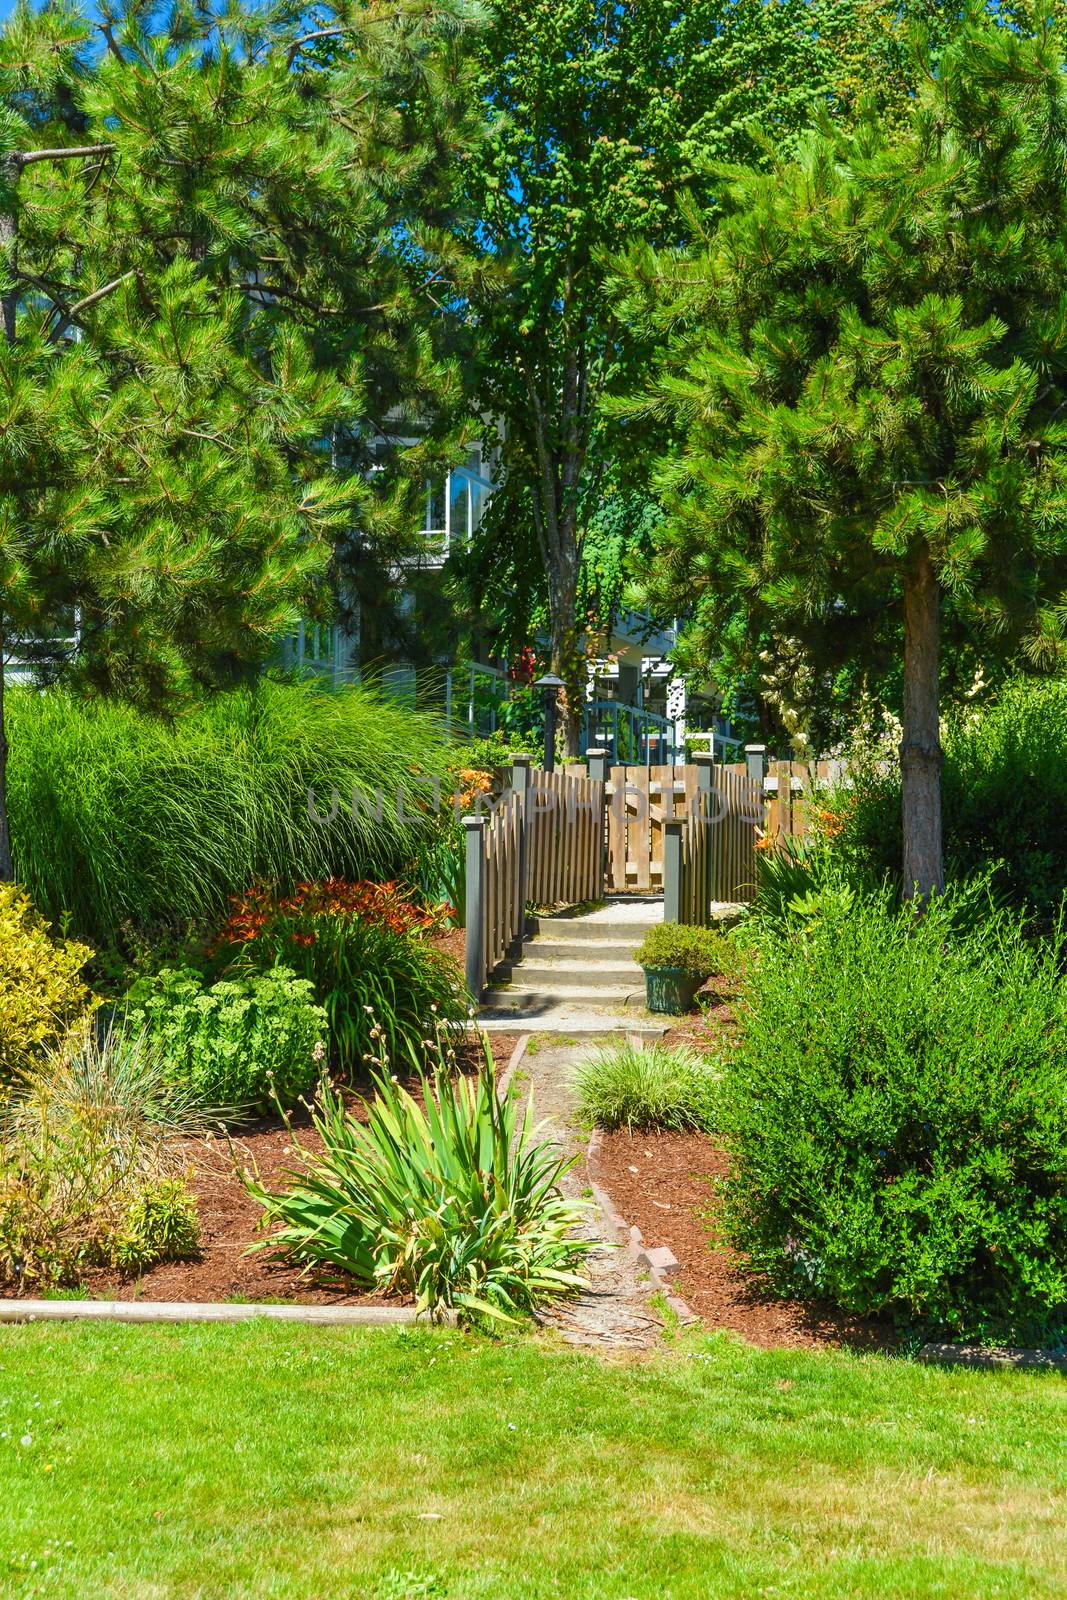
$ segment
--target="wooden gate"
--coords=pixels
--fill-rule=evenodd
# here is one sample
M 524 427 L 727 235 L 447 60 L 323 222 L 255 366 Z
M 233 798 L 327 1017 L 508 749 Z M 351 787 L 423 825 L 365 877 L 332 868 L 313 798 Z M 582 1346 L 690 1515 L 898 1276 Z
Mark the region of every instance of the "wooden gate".
M 730 902 L 751 899 L 756 889 L 756 843 L 763 825 L 763 781 L 749 776 L 746 769 L 705 763 L 683 766 L 617 766 L 610 769 L 608 790 L 607 859 L 606 887 L 609 893 L 661 893 L 664 886 L 664 840 L 666 823 L 685 820 L 697 810 L 709 822 L 709 899 Z
M 536 905 L 572 905 L 598 899 L 602 894 L 604 783 L 589 778 L 584 767 L 574 764 L 562 771 L 549 773 L 537 768 L 530 771 L 526 808 L 527 850 L 526 899 Z

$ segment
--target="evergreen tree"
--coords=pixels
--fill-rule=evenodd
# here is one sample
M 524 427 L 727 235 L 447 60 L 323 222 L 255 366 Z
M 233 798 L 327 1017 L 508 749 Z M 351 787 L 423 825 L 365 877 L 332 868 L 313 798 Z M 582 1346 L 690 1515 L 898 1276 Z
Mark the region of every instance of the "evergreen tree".
M 0 654 L 28 656 L 44 674 L 165 708 L 192 688 L 217 685 L 261 663 L 276 637 L 307 608 L 327 610 L 338 550 L 410 536 L 431 446 L 411 451 L 402 472 L 366 474 L 396 458 L 406 409 L 428 411 L 428 396 L 461 391 L 434 343 L 435 305 L 417 301 L 428 268 L 403 231 L 415 204 L 438 225 L 448 165 L 471 112 L 462 91 L 465 5 L 337 5 L 312 25 L 286 7 L 246 12 L 181 3 L 165 12 L 138 1 L 91 14 L 60 3 L 36 11 L 21 3 L 0 36 L 0 305 Z M 0 685 L 0 878 L 12 874 L 4 789 L 7 752 Z
M 768 175 L 746 168 L 722 175 L 721 221 L 685 259 L 647 251 L 632 262 L 621 313 L 646 317 L 671 344 L 647 397 L 633 408 L 674 432 L 658 463 L 657 483 L 669 514 L 658 554 L 657 586 L 664 603 L 692 611 L 691 629 L 708 657 L 742 605 L 752 631 L 805 639 L 819 664 L 862 649 L 866 632 L 887 618 L 902 630 L 904 884 L 922 897 L 943 887 L 940 814 L 939 655 L 944 604 L 1006 652 L 1025 639 L 1033 656 L 1046 659 L 1059 648 L 1061 617 L 1055 608 L 1067 581 L 1067 88 L 1053 28 L 1039 22 L 1034 38 L 976 22 L 945 50 L 936 73 L 926 66 L 904 136 L 893 137 L 876 114 L 862 118 L 854 133 L 827 127 Z
M 576 750 L 582 674 L 576 639 L 582 622 L 583 553 L 590 522 L 601 514 L 607 460 L 619 441 L 606 441 L 604 399 L 627 390 L 652 358 L 652 346 L 636 337 L 604 288 L 619 253 L 638 240 L 673 248 L 688 236 L 685 196 L 714 205 L 716 162 L 750 160 L 766 164 L 826 107 L 849 111 L 861 60 L 884 105 L 903 94 L 897 44 L 882 0 L 699 0 L 610 4 L 603 0 L 518 0 L 500 9 L 481 43 L 482 91 L 488 114 L 488 135 L 463 172 L 469 228 L 459 230 L 455 311 L 469 320 L 477 402 L 485 417 L 502 421 L 503 485 L 492 503 L 475 572 L 479 586 L 530 612 L 532 599 L 543 599 L 548 613 L 552 667 L 568 684 L 567 741 Z

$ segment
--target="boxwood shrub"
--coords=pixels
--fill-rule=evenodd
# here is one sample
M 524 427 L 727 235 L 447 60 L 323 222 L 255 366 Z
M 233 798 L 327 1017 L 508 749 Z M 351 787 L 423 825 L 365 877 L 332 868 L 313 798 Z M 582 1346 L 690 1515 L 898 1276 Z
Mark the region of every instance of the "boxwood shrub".
M 767 937 L 744 980 L 739 1041 L 727 1057 L 719 1111 L 735 1163 L 727 1194 L 724 1225 L 732 1241 L 785 1292 L 825 1298 L 851 1313 L 884 1312 L 956 1334 L 1034 1340 L 1061 1334 L 1067 1319 L 1067 1009 L 1060 944 L 1031 944 L 1019 923 L 1003 915 L 962 927 L 950 903 L 933 907 L 919 920 L 879 899 L 830 901 L 823 912 L 790 936 Z

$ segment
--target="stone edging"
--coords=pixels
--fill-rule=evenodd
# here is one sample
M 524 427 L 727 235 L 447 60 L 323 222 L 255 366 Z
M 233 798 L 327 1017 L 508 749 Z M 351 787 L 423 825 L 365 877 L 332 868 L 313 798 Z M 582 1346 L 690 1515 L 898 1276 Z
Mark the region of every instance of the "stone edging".
M 410 1306 L 373 1306 L 267 1303 L 112 1301 L 14 1299 L 0 1301 L 0 1324 L 54 1321 L 103 1321 L 125 1323 L 235 1323 L 263 1319 L 306 1325 L 378 1328 L 428 1323 L 430 1319 Z M 458 1321 L 454 1312 L 438 1319 L 453 1326 Z
M 683 1324 L 692 1324 L 701 1320 L 673 1289 L 670 1281 L 681 1271 L 681 1265 L 668 1247 L 648 1247 L 639 1228 L 626 1222 L 606 1190 L 589 1176 L 590 1187 L 597 1204 L 610 1228 L 635 1262 L 648 1273 L 658 1290 L 662 1292 L 669 1306 Z M 590 1168 L 603 1142 L 603 1131 L 597 1126 L 591 1135 L 584 1158 Z
M 917 1359 L 925 1364 L 960 1365 L 977 1368 L 996 1368 L 1050 1370 L 1067 1374 L 1067 1353 L 1057 1353 L 1036 1349 L 1004 1347 L 989 1347 L 930 1342 L 919 1350 Z

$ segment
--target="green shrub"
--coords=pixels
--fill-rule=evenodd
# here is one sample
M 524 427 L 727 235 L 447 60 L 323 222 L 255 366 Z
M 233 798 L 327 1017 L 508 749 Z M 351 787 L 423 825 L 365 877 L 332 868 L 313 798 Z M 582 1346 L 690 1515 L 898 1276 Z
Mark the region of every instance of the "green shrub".
M 120 1231 L 114 1242 L 114 1264 L 127 1273 L 141 1272 L 162 1261 L 186 1259 L 196 1254 L 199 1244 L 199 1219 L 195 1200 L 181 1177 L 164 1177 L 141 1189 L 127 1207 Z
M 424 938 L 428 916 L 397 895 L 393 885 L 325 884 L 301 886 L 294 895 L 282 898 L 264 891 L 249 914 L 244 908 L 253 898 L 248 896 L 224 930 L 221 952 L 230 938 L 235 970 L 263 970 L 279 962 L 297 971 L 313 985 L 315 996 L 325 1009 L 335 1063 L 350 1076 L 363 1070 L 364 1064 L 421 1066 L 426 1056 L 425 1040 L 434 1039 L 436 1027 L 467 1022 L 471 1001 L 456 962 Z
M 148 1043 L 164 1063 L 168 1074 L 200 1104 L 223 1111 L 262 1112 L 277 1104 L 287 1108 L 314 1085 L 325 1046 L 326 1022 L 324 1010 L 314 1003 L 312 984 L 280 965 L 260 974 L 230 977 L 210 985 L 193 968 L 165 969 L 154 977 L 137 980 L 126 999 L 126 1027 L 133 1032 L 143 1032 Z
M 731 976 L 737 971 L 737 949 L 720 930 L 666 922 L 655 925 L 649 929 L 634 958 L 641 966 L 656 968 L 676 968 L 700 974 L 705 977 L 715 974 Z
M 1015 921 L 1002 916 L 955 925 L 952 904 L 934 904 L 920 920 L 880 898 L 833 903 L 790 937 L 767 935 L 744 983 L 739 1042 L 726 1056 L 719 1111 L 735 1163 L 728 1189 L 726 1228 L 732 1240 L 785 1291 L 823 1297 L 850 1312 L 889 1312 L 964 1335 L 996 1334 L 1030 1340 L 1063 1323 L 1067 1310 L 1067 997 L 1058 969 L 1060 947 L 1031 945 Z
M 322 1154 L 301 1150 L 302 1164 L 288 1193 L 270 1193 L 257 1183 L 248 1185 L 277 1231 L 257 1248 L 352 1279 L 364 1286 L 415 1295 L 420 1308 L 435 1313 L 451 1308 L 506 1320 L 583 1286 L 576 1269 L 594 1243 L 571 1236 L 582 1209 L 562 1196 L 557 1185 L 570 1164 L 552 1144 L 535 1139 L 528 1105 L 521 1117 L 514 1093 L 499 1097 L 489 1054 L 476 1081 L 439 1072 L 431 1084 L 422 1079 L 422 1105 L 386 1075 L 377 1076 L 365 1124 L 357 1120 L 325 1084 L 313 1123 L 322 1143 Z
M 258 687 L 217 694 L 168 724 L 113 702 L 83 702 L 59 692 L 10 691 L 7 704 L 10 738 L 9 799 L 16 874 L 49 918 L 69 911 L 77 932 L 103 946 L 158 925 L 218 920 L 229 900 L 259 878 L 287 883 L 330 876 L 386 878 L 417 869 L 421 852 L 434 846 L 450 813 L 435 810 L 432 779 L 447 789 L 447 744 L 440 720 L 408 709 L 364 686 L 337 689 L 263 681 Z M 309 789 L 318 815 L 328 818 L 336 790 L 338 813 L 334 822 L 316 822 L 309 811 Z M 368 801 L 352 816 L 354 789 Z
M 45 1058 L 22 1076 L 5 1104 L 0 1122 L 0 1284 L 19 1293 L 76 1281 L 83 1268 L 120 1263 L 150 1247 L 158 1261 L 173 1248 L 187 1249 L 195 1212 L 180 1180 L 184 1155 L 175 1140 L 204 1131 L 204 1119 L 186 1092 L 172 1083 L 142 1039 L 114 1033 L 101 1040 L 92 1035 L 80 1048 Z M 172 1214 L 164 1225 L 162 1210 Z
M 579 1064 L 574 1080 L 580 1118 L 609 1130 L 624 1126 L 642 1131 L 697 1129 L 707 1131 L 714 1127 L 717 1072 L 704 1060 L 686 1047 L 672 1047 L 658 1040 L 646 1045 L 629 1042 L 604 1047 Z
M 53 939 L 49 924 L 35 911 L 27 894 L 14 884 L 0 884 L 0 1081 L 27 1067 L 47 1051 L 56 1049 L 68 1033 L 85 1035 L 96 1003 L 80 974 L 92 952 L 88 947 L 72 941 Z
M 1018 680 L 1008 685 L 993 705 L 947 716 L 943 734 L 945 757 L 942 775 L 943 822 L 946 863 L 950 878 L 963 879 L 994 869 L 993 885 L 1018 907 L 1047 917 L 1058 908 L 1067 889 L 1067 681 Z M 899 882 L 901 871 L 901 783 L 894 750 L 859 751 L 850 756 L 850 785 L 827 799 L 834 816 L 833 852 L 853 874 Z

